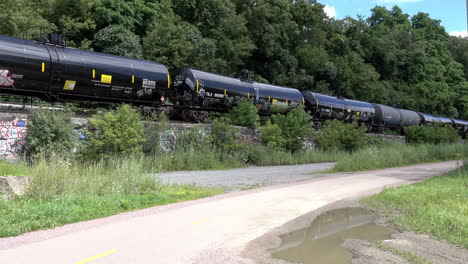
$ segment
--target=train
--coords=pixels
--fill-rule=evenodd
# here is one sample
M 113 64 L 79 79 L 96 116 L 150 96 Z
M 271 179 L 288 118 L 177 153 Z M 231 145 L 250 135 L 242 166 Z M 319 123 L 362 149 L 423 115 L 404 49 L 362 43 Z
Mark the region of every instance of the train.
M 67 100 L 133 104 L 147 110 L 159 109 L 172 116 L 179 116 L 185 120 L 202 122 L 207 120 L 211 112 L 229 111 L 239 99 L 250 99 L 257 107 L 261 115 L 282 114 L 302 105 L 310 114 L 316 128 L 320 128 L 325 120 L 335 119 L 350 123 L 356 122 L 367 127 L 369 131 L 380 131 L 384 129 L 403 130 L 404 127 L 417 125 L 436 126 L 434 125 L 453 126 L 464 139 L 468 133 L 468 121 L 436 116 L 409 110 L 373 103 L 346 99 L 293 88 L 278 86 L 251 81 L 246 74 L 240 74 L 234 78 L 201 71 L 185 67 L 177 70 L 171 74 L 166 66 L 158 63 L 81 50 L 67 47 L 58 34 L 52 34 L 46 39 L 40 38 L 32 41 L 5 36 L 0 36 L 0 93 L 41 98 L 50 101 L 60 101 Z

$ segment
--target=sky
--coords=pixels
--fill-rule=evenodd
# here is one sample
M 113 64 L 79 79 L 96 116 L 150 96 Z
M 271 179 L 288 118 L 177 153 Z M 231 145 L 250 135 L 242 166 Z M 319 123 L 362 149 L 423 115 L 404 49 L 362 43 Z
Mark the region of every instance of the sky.
M 365 17 L 369 17 L 372 8 L 377 5 L 384 6 L 390 8 L 397 4 L 402 9 L 404 13 L 411 15 L 421 12 L 429 13 L 431 18 L 441 20 L 441 24 L 445 27 L 447 32 L 452 35 L 467 37 L 467 15 L 466 0 L 318 0 L 319 3 L 325 5 L 324 9 L 328 16 L 340 19 L 348 16 L 355 17 L 359 14 Z

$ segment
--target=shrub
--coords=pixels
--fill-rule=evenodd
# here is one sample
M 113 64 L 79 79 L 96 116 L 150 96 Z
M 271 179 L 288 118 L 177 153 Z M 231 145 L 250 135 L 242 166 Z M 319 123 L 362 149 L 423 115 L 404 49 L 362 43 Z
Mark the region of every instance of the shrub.
M 230 122 L 236 125 L 243 126 L 251 128 L 257 128 L 260 118 L 258 114 L 258 110 L 251 100 L 239 100 L 233 108 L 226 115 Z
M 73 154 L 73 150 L 76 145 L 78 137 L 71 122 L 71 113 L 67 112 L 63 112 L 43 110 L 39 110 L 32 113 L 32 114 L 27 123 L 27 134 L 23 151 L 28 159 L 40 154 L 43 158 L 48 158 L 54 154 L 65 158 L 69 157 Z
M 302 138 L 310 134 L 311 132 L 310 115 L 301 106 L 290 111 L 287 115 L 283 115 L 277 114 L 272 116 L 272 122 L 278 126 L 281 130 L 284 140 L 284 149 L 294 152 L 302 149 L 304 142 Z
M 460 137 L 455 129 L 451 127 L 447 127 L 447 128 L 439 126 L 428 127 L 426 126 L 411 126 L 404 129 L 407 142 L 417 144 L 427 143 L 434 144 L 449 143 L 453 143 L 459 141 Z
M 281 129 L 277 124 L 273 124 L 269 121 L 268 120 L 267 124 L 259 129 L 261 133 L 261 139 L 263 144 L 272 149 L 277 150 L 284 150 L 286 141 L 284 137 Z
M 178 135 L 177 139 L 176 150 L 178 151 L 201 150 L 211 147 L 211 143 L 209 137 L 209 136 L 204 127 L 200 126 L 195 126 L 188 129 Z
M 320 133 L 315 138 L 318 147 L 324 150 L 337 150 L 354 151 L 362 147 L 367 145 L 366 140 L 365 127 L 360 127 L 356 124 L 346 124 L 340 121 L 336 120 L 330 120 L 325 122 L 325 124 Z
M 228 123 L 227 120 L 220 118 L 213 121 L 212 126 L 211 136 L 212 138 L 212 142 L 215 148 L 221 151 L 228 153 L 233 153 L 241 149 L 242 146 L 239 143 L 240 139 L 238 134 L 239 130 Z
M 160 151 L 161 147 L 160 142 L 161 137 L 161 133 L 169 129 L 169 121 L 166 115 L 162 114 L 157 118 L 158 122 L 152 121 L 156 118 L 152 118 L 143 124 L 144 130 L 144 138 L 145 140 L 142 146 L 143 153 L 147 155 L 153 155 Z
M 143 125 L 140 121 L 140 116 L 135 108 L 128 105 L 121 105 L 114 111 L 107 113 L 94 116 L 90 121 L 90 125 L 91 129 L 95 130 L 94 133 L 89 133 L 90 138 L 84 150 L 84 156 L 91 159 L 106 158 L 117 155 L 128 155 L 142 152 L 142 144 L 145 140 L 144 135 Z

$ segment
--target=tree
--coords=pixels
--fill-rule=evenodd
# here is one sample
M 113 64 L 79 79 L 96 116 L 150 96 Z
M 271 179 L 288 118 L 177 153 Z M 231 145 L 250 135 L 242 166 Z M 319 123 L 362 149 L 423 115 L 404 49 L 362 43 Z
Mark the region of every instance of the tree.
M 78 136 L 71 121 L 71 113 L 54 111 L 40 110 L 32 113 L 27 124 L 27 137 L 26 135 L 23 151 L 29 159 L 33 158 L 38 155 L 42 158 L 49 158 L 54 155 L 65 158 L 72 156 L 73 150 L 76 146 Z
M 55 26 L 46 20 L 38 11 L 35 5 L 31 1 L 23 0 L 2 0 L 0 3 L 0 25 L 0 34 L 23 38 L 24 37 L 32 39 L 38 36 L 36 36 L 40 31 L 40 27 L 44 28 L 46 32 L 50 32 L 54 30 Z
M 119 25 L 138 36 L 143 37 L 147 34 L 154 25 L 156 21 L 160 18 L 160 14 L 166 12 L 170 4 L 170 0 L 101 0 L 101 4 L 96 9 L 96 18 L 99 29 L 114 25 Z
M 142 48 L 140 42 L 140 38 L 124 27 L 120 25 L 114 25 L 105 28 L 101 30 L 95 35 L 93 44 L 93 48 L 97 51 L 106 53 L 116 55 L 134 58 L 138 59 L 142 59 Z
M 143 40 L 143 45 L 144 55 L 146 59 L 159 62 L 169 67 L 169 69 L 174 70 L 179 67 L 185 66 L 189 66 L 189 58 L 195 49 L 195 46 L 189 40 L 188 36 L 191 31 L 192 26 L 177 19 L 169 14 L 167 16 L 163 16 Z
M 120 106 L 114 111 L 94 116 L 89 122 L 91 129 L 95 133 L 89 133 L 90 138 L 85 147 L 83 154 L 86 158 L 94 159 L 107 158 L 114 156 L 124 156 L 141 153 L 142 151 L 142 144 L 145 140 L 144 135 L 143 125 L 140 121 L 140 116 L 135 108 L 125 104 Z
M 48 8 L 42 8 L 43 15 L 59 29 L 63 31 L 68 41 L 67 44 L 70 46 L 76 47 L 84 49 L 89 49 L 96 30 L 96 20 L 95 11 L 101 1 L 89 0 L 76 0 L 72 1 L 66 0 L 54 0 L 48 2 L 44 1 Z
M 305 111 L 301 106 L 289 111 L 287 115 L 283 115 L 277 114 L 272 116 L 272 123 L 278 126 L 281 130 L 284 140 L 284 147 L 286 150 L 294 152 L 302 149 L 304 143 L 302 138 L 309 134 L 311 130 L 310 117 L 309 113 Z M 282 144 L 274 144 L 279 146 Z

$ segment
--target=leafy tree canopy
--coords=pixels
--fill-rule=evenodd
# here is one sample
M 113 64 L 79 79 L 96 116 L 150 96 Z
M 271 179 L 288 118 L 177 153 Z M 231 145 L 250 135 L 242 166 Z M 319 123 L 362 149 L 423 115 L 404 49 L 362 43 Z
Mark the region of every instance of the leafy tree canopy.
M 235 0 L 52 0 L 5 0 L 0 2 L 0 34 L 33 39 L 40 26 L 48 33 L 60 28 L 66 35 L 70 46 L 161 62 L 172 70 L 185 66 L 232 76 L 237 72 L 248 71 L 259 80 L 273 84 L 380 103 L 445 116 L 468 119 L 468 40 L 449 36 L 439 21 L 422 12 L 411 16 L 405 13 L 397 6 L 390 8 L 379 6 L 373 8 L 369 17 L 347 18 L 340 20 L 328 18 L 323 11 L 323 6 L 315 0 L 259 0 L 253 1 Z

